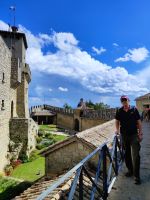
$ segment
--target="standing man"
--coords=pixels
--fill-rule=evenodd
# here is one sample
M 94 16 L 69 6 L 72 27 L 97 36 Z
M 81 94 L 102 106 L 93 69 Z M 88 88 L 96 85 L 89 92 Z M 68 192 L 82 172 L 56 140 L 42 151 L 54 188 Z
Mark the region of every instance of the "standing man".
M 142 129 L 140 117 L 138 110 L 134 107 L 131 107 L 129 104 L 129 98 L 126 96 L 121 96 L 120 101 L 121 99 L 122 106 L 121 108 L 117 110 L 115 118 L 116 120 L 116 134 L 121 134 L 124 148 L 125 150 L 125 162 L 128 169 L 128 171 L 126 174 L 127 177 L 130 177 L 134 175 L 135 179 L 135 184 L 141 184 L 140 175 L 140 143 L 142 140 Z

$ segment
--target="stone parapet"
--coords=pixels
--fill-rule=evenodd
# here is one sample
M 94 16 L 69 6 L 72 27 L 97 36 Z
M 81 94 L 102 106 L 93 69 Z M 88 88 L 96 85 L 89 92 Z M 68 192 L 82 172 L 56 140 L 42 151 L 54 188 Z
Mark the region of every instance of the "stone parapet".
M 116 111 L 116 109 L 110 108 L 111 109 L 107 109 L 93 110 L 84 110 L 83 113 L 82 117 L 87 118 L 91 118 L 91 119 L 95 118 L 95 119 L 97 118 L 106 120 L 110 120 L 114 119 Z
M 52 106 L 48 105 L 44 105 L 44 109 L 50 110 L 60 113 L 67 114 L 65 115 L 69 114 L 67 115 L 73 115 L 74 113 L 74 109 L 68 109 L 57 107 Z

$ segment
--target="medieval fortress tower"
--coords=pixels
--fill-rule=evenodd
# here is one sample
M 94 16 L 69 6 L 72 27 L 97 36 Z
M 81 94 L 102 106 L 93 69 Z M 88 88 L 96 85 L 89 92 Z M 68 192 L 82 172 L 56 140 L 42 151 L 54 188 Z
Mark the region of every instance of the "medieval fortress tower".
M 35 137 L 38 131 L 38 127 L 36 123 L 29 117 L 28 100 L 28 85 L 31 80 L 31 72 L 29 66 L 26 62 L 26 56 L 27 42 L 26 37 L 24 33 L 18 33 L 17 27 L 13 26 L 10 31 L 0 31 L 0 160 L 0 172 L 2 172 L 5 165 L 9 163 L 11 159 L 17 159 L 18 155 L 24 154 L 28 155 L 35 147 L 36 142 Z

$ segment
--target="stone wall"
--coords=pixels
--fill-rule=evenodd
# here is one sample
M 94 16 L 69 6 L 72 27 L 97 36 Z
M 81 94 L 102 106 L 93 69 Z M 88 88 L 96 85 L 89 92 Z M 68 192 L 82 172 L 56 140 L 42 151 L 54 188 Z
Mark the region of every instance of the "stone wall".
M 28 143 L 27 154 L 29 155 L 31 151 L 33 151 L 35 149 L 36 143 L 36 137 L 38 133 L 38 126 L 31 117 L 30 119 L 29 117 L 28 124 Z
M 62 128 L 74 130 L 78 132 L 78 131 L 82 131 L 92 127 L 95 126 L 99 125 L 107 121 L 114 119 L 114 118 L 116 111 L 117 110 L 112 108 L 108 109 L 95 110 L 87 109 L 83 110 L 79 108 L 72 110 L 74 109 L 66 109 L 52 106 L 48 105 L 41 105 L 32 107 L 30 111 L 32 117 L 32 113 L 35 113 L 44 109 L 47 110 L 49 110 L 56 113 L 56 121 L 53 123 L 55 124 Z
M 34 149 L 35 149 L 36 144 L 36 140 L 35 138 L 38 132 L 38 127 L 35 123 L 31 118 L 27 119 L 28 118 L 12 118 L 10 121 L 10 139 L 13 143 L 14 141 L 15 146 L 21 146 L 20 152 L 19 154 L 23 153 L 29 155 L 30 152 Z M 11 151 L 10 153 L 12 153 Z
M 106 122 L 106 120 L 100 119 L 94 119 L 82 118 L 81 121 L 81 131 L 83 131 L 92 127 L 102 124 Z
M 56 121 L 57 126 L 68 129 L 74 129 L 74 120 L 73 115 L 69 115 L 61 113 L 57 113 L 57 120 L 56 118 L 57 123 Z
M 17 149 L 17 154 L 22 147 L 23 151 L 26 149 L 28 154 L 35 146 L 35 134 L 37 134 L 37 126 L 33 120 L 29 119 L 28 100 L 28 84 L 31 78 L 31 74 L 29 66 L 25 62 L 25 54 L 27 45 L 24 43 L 25 39 L 25 35 L 21 34 L 17 35 L 20 37 L 11 38 L 12 34 L 6 31 L 1 31 L 0 42 L 0 148 L 1 146 L 0 156 L 1 160 L 0 165 L 0 172 L 3 172 L 4 166 L 10 162 L 10 157 L 11 155 L 9 151 L 11 147 L 16 147 L 21 140 L 22 144 L 23 145 L 19 145 Z M 21 117 L 25 119 L 19 119 L 18 117 Z M 12 47 L 15 43 L 15 45 L 12 49 Z
M 74 166 L 78 163 L 89 154 L 93 151 L 92 147 L 91 149 L 83 143 L 77 140 L 63 147 L 58 150 L 51 153 L 49 154 L 51 155 L 47 156 L 45 161 L 46 163 L 46 176 L 49 177 L 60 174 L 62 174 L 62 172 L 72 168 Z M 91 162 L 96 162 L 97 158 L 98 157 L 91 159 Z
M 2 171 L 4 166 L 7 164 L 7 155 L 9 140 L 9 121 L 11 113 L 10 96 L 10 85 L 11 61 L 11 54 L 9 50 L 0 35 L 0 150 L 0 160 L 1 158 L 0 167 L 0 171 Z M 2 101 L 4 101 L 3 105 L 2 106 Z
M 140 113 L 142 113 L 143 110 L 145 110 L 144 105 L 149 105 L 150 107 L 150 99 L 144 99 L 140 100 L 137 100 L 136 102 L 136 106 Z
M 15 87 L 16 89 L 21 82 L 21 68 L 19 58 L 12 57 L 11 60 L 11 87 L 15 89 Z
M 102 119 L 107 121 L 110 120 L 114 119 L 116 111 L 116 109 L 112 108 L 110 108 L 108 109 L 93 110 L 89 110 L 87 109 L 83 111 L 83 116 L 84 118 L 97 119 Z
M 26 76 L 23 72 L 22 74 L 22 79 L 21 83 L 17 89 L 17 109 L 18 117 L 23 118 L 27 118 L 29 117 L 28 102 L 28 83 L 26 79 Z
M 62 172 L 64 171 L 72 168 L 99 146 L 101 145 L 109 139 L 111 144 L 113 136 L 114 136 L 115 128 L 115 120 L 113 120 L 98 126 L 88 129 L 77 134 L 63 141 L 52 146 L 44 152 L 43 151 L 43 155 L 45 155 L 46 161 L 46 175 L 49 177 L 64 173 Z M 95 167 L 98 161 L 98 155 L 97 155 L 91 159 L 88 163 L 91 166 Z

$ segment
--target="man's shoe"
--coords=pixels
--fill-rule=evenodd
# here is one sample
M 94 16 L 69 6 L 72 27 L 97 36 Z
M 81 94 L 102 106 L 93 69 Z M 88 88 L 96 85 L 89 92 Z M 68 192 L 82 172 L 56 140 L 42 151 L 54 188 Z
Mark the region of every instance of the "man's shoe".
M 133 175 L 133 173 L 129 171 L 124 175 L 127 177 L 132 177 Z
M 134 182 L 136 185 L 140 185 L 141 183 L 141 179 L 139 178 L 135 178 L 134 181 L 136 182 Z

